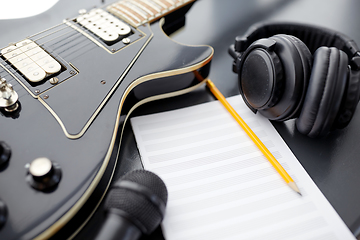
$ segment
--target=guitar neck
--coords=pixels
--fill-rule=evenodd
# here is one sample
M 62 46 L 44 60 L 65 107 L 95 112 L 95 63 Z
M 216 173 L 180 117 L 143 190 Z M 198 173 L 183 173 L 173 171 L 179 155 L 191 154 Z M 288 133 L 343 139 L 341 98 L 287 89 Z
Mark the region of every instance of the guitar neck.
M 136 27 L 146 23 L 150 23 L 166 15 L 195 1 L 196 0 L 122 0 L 108 6 L 107 9 L 109 12 L 120 18 L 124 20 L 133 26 Z

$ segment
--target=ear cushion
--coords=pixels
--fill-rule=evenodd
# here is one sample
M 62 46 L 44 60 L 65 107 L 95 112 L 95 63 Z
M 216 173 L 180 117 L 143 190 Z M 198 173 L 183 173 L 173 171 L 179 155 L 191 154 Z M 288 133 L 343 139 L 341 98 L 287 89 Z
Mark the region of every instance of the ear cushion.
M 348 73 L 348 84 L 346 87 L 345 93 L 343 99 L 336 121 L 334 124 L 334 128 L 341 129 L 347 126 L 352 118 L 357 106 L 359 100 L 360 92 L 360 71 L 349 70 Z
M 302 133 L 311 137 L 317 137 L 324 136 L 331 129 L 339 110 L 347 82 L 347 55 L 336 48 L 321 47 L 315 52 L 312 72 L 310 78 L 308 88 L 300 115 L 296 122 L 297 129 Z

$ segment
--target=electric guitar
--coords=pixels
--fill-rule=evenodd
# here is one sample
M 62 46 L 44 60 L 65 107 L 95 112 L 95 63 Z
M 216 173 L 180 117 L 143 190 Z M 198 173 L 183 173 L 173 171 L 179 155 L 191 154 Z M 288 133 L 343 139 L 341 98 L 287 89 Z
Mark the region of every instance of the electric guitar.
M 171 40 L 167 35 L 184 25 L 184 16 L 194 0 L 124 0 L 99 8 L 90 8 L 83 10 L 59 24 L 24 39 L 20 39 L 0 49 L 0 239 L 64 239 L 73 237 L 89 219 L 103 198 L 109 186 L 118 158 L 124 120 L 130 109 L 138 103 L 157 95 L 181 90 L 193 86 L 198 82 L 195 78 L 194 70 L 207 77 L 214 50 L 209 46 L 185 46 Z M 23 29 L 27 28 L 26 19 L 23 20 Z M 50 10 L 56 15 L 56 7 Z M 21 33 L 21 27 L 15 30 Z M 7 23 L 2 21 L 0 27 Z

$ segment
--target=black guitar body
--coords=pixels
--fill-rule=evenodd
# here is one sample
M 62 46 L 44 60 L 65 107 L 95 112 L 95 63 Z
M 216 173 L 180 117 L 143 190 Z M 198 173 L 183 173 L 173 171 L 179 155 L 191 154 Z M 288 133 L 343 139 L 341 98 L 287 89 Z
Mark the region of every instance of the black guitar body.
M 0 230 L 0 239 L 64 239 L 74 235 L 91 216 L 104 196 L 111 180 L 115 166 L 118 161 L 118 152 L 121 141 L 122 125 L 128 110 L 138 101 L 147 97 L 182 89 L 197 83 L 192 72 L 198 70 L 206 77 L 214 50 L 208 46 L 185 46 L 174 42 L 162 31 L 163 20 L 148 24 L 133 29 L 134 33 L 130 38 L 130 43 L 119 42 L 112 45 L 100 44 L 94 36 L 85 35 L 74 28 L 73 23 L 66 22 L 59 27 L 65 27 L 68 33 L 61 35 L 58 27 L 45 31 L 30 38 L 41 46 L 62 64 L 62 72 L 55 76 L 59 82 L 51 85 L 49 78 L 39 83 L 30 83 L 2 57 L 0 61 L 0 75 L 12 84 L 19 96 L 19 107 L 15 112 L 9 113 L 2 108 L 0 114 L 0 140 L 11 149 L 11 158 L 0 167 L 0 201 L 6 205 L 7 212 L 4 223 Z M 30 184 L 33 180 L 28 167 L 37 158 L 46 158 L 52 161 L 54 169 L 62 173 L 57 177 L 61 180 L 52 187 L 37 189 Z M 5 20 L 0 27 L 4 26 Z

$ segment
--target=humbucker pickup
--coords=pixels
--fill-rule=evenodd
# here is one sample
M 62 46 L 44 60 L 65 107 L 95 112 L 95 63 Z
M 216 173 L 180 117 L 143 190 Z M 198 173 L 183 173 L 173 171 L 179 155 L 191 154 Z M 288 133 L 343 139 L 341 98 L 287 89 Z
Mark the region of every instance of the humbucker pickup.
M 107 12 L 101 9 L 93 9 L 88 13 L 81 15 L 76 18 L 76 22 L 77 22 L 81 25 L 86 28 L 106 42 L 112 42 L 120 39 L 118 38 L 131 34 L 131 28 L 126 24 L 121 21 Z
M 38 82 L 44 79 L 48 76 L 57 73 L 61 70 L 61 65 L 51 56 L 32 40 L 27 39 L 22 41 L 1 50 L 1 53 L 6 60 L 8 61 L 18 70 L 31 82 Z

